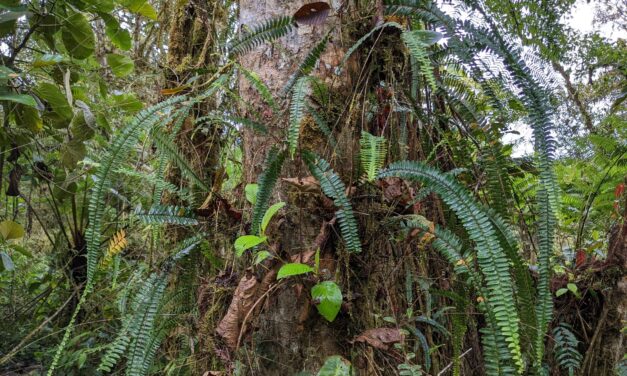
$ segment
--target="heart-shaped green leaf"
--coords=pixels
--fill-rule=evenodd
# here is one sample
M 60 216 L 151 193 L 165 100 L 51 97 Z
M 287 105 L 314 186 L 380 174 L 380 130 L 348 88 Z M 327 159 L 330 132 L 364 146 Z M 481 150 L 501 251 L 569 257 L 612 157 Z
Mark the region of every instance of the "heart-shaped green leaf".
M 132 60 L 128 57 L 123 55 L 117 54 L 107 54 L 107 62 L 112 71 L 115 75 L 119 77 L 123 77 L 128 75 L 132 73 L 134 69 L 134 64 Z
M 324 281 L 314 286 L 311 291 L 312 298 L 314 299 L 318 312 L 327 320 L 331 322 L 335 319 L 340 309 L 342 301 L 342 295 L 341 290 L 337 284 L 331 281 Z

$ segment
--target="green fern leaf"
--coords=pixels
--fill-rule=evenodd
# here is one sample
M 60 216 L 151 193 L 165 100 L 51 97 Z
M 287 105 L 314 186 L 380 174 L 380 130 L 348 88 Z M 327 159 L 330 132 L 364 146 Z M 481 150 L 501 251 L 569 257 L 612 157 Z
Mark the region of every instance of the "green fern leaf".
M 381 136 L 375 136 L 367 132 L 362 131 L 360 142 L 361 149 L 360 150 L 360 154 L 361 168 L 365 171 L 367 179 L 370 182 L 374 181 L 378 172 L 384 165 L 387 152 L 387 140 Z
M 262 43 L 273 41 L 285 35 L 292 30 L 294 24 L 292 17 L 278 17 L 280 18 L 271 19 L 264 22 L 257 26 L 253 27 L 251 31 L 245 34 L 231 46 L 230 50 L 235 54 L 239 54 L 246 53 Z
M 290 156 L 293 158 L 298 145 L 301 125 L 305 113 L 306 105 L 306 98 L 309 88 L 309 77 L 305 76 L 298 79 L 295 84 L 293 90 L 290 107 L 288 137 L 287 136 Z
M 311 152 L 306 151 L 303 155 L 304 160 L 313 176 L 320 182 L 321 188 L 325 195 L 333 199 L 335 206 L 339 208 L 336 213 L 340 226 L 341 233 L 349 252 L 361 252 L 361 243 L 359 238 L 358 227 L 353 212 L 352 207 L 346 195 L 346 187 L 339 177 L 331 168 L 328 162 Z
M 269 152 L 266 160 L 264 169 L 258 180 L 258 189 L 254 206 L 253 211 L 251 230 L 253 234 L 260 235 L 260 228 L 262 221 L 264 215 L 269 206 L 271 196 L 279 176 L 286 154 L 284 151 L 279 152 L 277 148 L 273 147 Z

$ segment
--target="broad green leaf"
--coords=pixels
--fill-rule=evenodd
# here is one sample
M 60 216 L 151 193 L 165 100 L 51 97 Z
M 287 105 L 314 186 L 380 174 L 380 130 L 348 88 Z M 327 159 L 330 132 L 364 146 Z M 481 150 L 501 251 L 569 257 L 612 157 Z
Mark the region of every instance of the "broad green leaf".
M 52 114 L 50 114 L 50 111 L 46 111 L 48 115 L 51 115 L 53 122 L 65 121 L 69 122 L 74 116 L 72 109 L 68 103 L 66 97 L 56 85 L 49 83 L 42 83 L 35 89 L 35 93 L 48 104 L 51 110 Z
M 577 288 L 576 284 L 572 283 L 568 283 L 567 285 L 567 289 L 571 291 L 572 293 L 576 294 L 578 292 L 578 288 Z
M 95 46 L 95 39 L 93 31 L 90 24 L 84 15 L 78 12 L 72 12 L 68 17 L 61 30 L 63 43 L 70 56 L 79 59 L 85 59 L 93 54 Z
M 331 322 L 335 319 L 340 309 L 342 301 L 342 294 L 338 285 L 331 281 L 324 281 L 314 286 L 311 291 L 312 298 L 314 299 L 318 312 L 327 320 Z
M 40 57 L 34 60 L 32 64 L 34 68 L 39 68 L 54 65 L 56 64 L 64 61 L 64 57 L 62 55 L 56 54 L 45 54 Z
M 317 376 L 352 376 L 353 374 L 352 367 L 350 362 L 344 358 L 338 355 L 334 355 L 327 358 L 317 374 Z
M 21 11 L 10 11 L 0 14 L 0 24 L 7 23 L 12 21 L 16 21 L 18 19 L 23 16 L 29 17 L 33 14 L 32 13 L 28 11 L 23 10 Z
M 82 141 L 77 139 L 72 140 L 63 144 L 60 149 L 61 153 L 61 161 L 64 167 L 71 169 L 75 168 L 78 162 L 82 161 L 86 154 L 86 149 L 85 145 Z
M 237 256 L 240 257 L 242 256 L 243 252 L 260 244 L 266 241 L 267 237 L 263 236 L 248 235 L 244 235 L 237 238 L 234 244 Z
M 136 94 L 129 94 L 111 95 L 114 101 L 116 106 L 120 109 L 130 113 L 133 113 L 137 112 L 143 108 L 143 105 L 141 101 L 139 101 L 135 95 Z
M 13 271 L 15 269 L 14 264 L 12 260 L 9 255 L 5 252 L 0 252 L 0 257 L 2 261 L 1 265 L 2 263 L 3 270 L 9 271 Z
M 128 75 L 132 73 L 134 69 L 134 64 L 132 60 L 128 57 L 123 55 L 117 54 L 107 54 L 107 62 L 114 74 L 119 77 L 123 77 Z
M 89 6 L 85 9 L 90 12 L 113 12 L 115 8 L 115 4 L 114 0 L 82 0 Z
M 122 50 L 126 51 L 131 49 L 132 44 L 132 40 L 129 31 L 121 27 L 118 21 L 112 16 L 108 14 L 104 13 L 98 13 L 105 22 L 105 33 L 114 45 Z
M 13 221 L 9 220 L 4 221 L 0 222 L 0 234 L 5 241 L 8 240 L 23 238 L 24 234 L 24 230 L 23 226 Z
M 122 0 L 120 3 L 130 11 L 148 18 L 152 20 L 157 20 L 158 15 L 155 9 L 145 0 Z
M 559 297 L 563 295 L 567 292 L 568 292 L 568 289 L 565 288 L 561 288 L 557 290 L 555 294 L 557 298 L 558 297 Z
M 13 102 L 22 104 L 33 107 L 37 108 L 37 103 L 31 95 L 23 94 L 7 93 L 5 94 L 0 94 L 0 100 L 12 101 Z
M 70 127 L 72 134 L 74 140 L 81 141 L 85 141 L 90 139 L 94 137 L 95 131 L 90 127 L 85 118 L 85 114 L 82 110 L 78 110 L 75 115 L 71 122 Z
M 41 118 L 38 110 L 32 107 L 28 106 L 19 106 L 15 114 L 18 127 L 24 128 L 34 133 L 40 132 L 43 128 L 43 122 Z
M 268 251 L 260 251 L 256 253 L 254 261 L 254 265 L 258 265 L 259 264 L 268 258 L 272 256 L 270 252 Z
M 289 263 L 282 266 L 279 270 L 277 275 L 277 279 L 280 279 L 292 276 L 304 274 L 312 272 L 313 268 L 308 265 L 300 263 Z
M 267 227 L 269 223 L 272 218 L 279 210 L 285 206 L 285 202 L 278 202 L 280 203 L 276 203 L 270 207 L 266 211 L 262 219 L 261 226 L 261 233 L 264 234 Z
M 252 184 L 247 184 L 245 187 L 245 194 L 247 201 L 252 204 L 250 205 L 255 205 L 258 189 L 258 184 L 254 183 L 250 183 Z

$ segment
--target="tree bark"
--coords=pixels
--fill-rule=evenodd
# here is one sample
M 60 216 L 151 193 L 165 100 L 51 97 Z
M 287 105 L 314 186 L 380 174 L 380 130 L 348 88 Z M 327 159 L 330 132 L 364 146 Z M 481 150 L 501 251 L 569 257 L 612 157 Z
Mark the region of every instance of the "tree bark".
M 338 333 L 318 315 L 309 300 L 309 291 L 301 284 L 288 281 L 269 294 L 255 328 L 250 347 L 243 351 L 255 352 L 256 362 L 244 365 L 254 374 L 267 375 L 282 375 L 295 374 L 303 370 L 316 371 L 327 356 L 341 353 L 337 343 Z M 326 34 L 336 20 L 331 15 L 322 26 L 300 25 L 287 35 L 273 44 L 264 44 L 241 56 L 239 62 L 245 68 L 256 73 L 275 95 L 279 93 L 307 54 Z M 279 183 L 276 190 L 278 198 L 272 201 L 288 201 L 288 213 L 272 235 L 281 253 L 289 257 L 312 249 L 324 219 L 308 213 L 308 209 L 296 202 L 316 201 L 316 198 L 297 197 L 287 194 L 287 185 Z M 255 182 L 262 171 L 266 157 L 272 146 L 279 144 L 286 138 L 287 113 L 276 122 L 269 123 L 269 135 L 260 135 L 250 130 L 244 130 L 243 142 L 245 183 Z M 269 18 L 294 14 L 304 3 L 287 0 L 270 0 L 264 1 L 242 0 L 240 4 L 240 26 L 252 27 Z M 339 32 L 335 31 L 317 67 L 312 74 L 333 85 L 340 86 L 345 79 L 332 75 L 332 69 L 337 66 L 344 52 L 337 43 Z M 277 119 L 269 106 L 265 105 L 255 90 L 246 79 L 241 78 L 239 88 L 240 96 L 259 113 L 267 115 L 265 120 Z M 282 177 L 304 177 L 310 174 L 296 155 L 294 161 L 285 162 Z M 303 147 L 321 152 L 315 145 L 324 143 L 309 140 Z M 339 6 L 339 1 L 334 1 L 330 4 L 335 11 Z

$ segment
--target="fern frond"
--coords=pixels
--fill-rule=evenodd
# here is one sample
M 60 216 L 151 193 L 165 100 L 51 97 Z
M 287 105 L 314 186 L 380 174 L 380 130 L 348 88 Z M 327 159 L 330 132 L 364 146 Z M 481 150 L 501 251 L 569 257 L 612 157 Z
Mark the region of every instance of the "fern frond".
M 298 145 L 301 125 L 305 113 L 306 105 L 306 98 L 309 88 L 309 77 L 305 76 L 297 80 L 294 86 L 291 99 L 289 119 L 288 138 L 287 136 L 289 150 L 291 158 L 293 158 Z
M 169 137 L 161 131 L 155 128 L 152 133 L 152 137 L 160 152 L 167 155 L 168 159 L 173 161 L 179 169 L 182 175 L 206 192 L 210 191 L 210 188 L 195 172 L 188 161 L 179 149 Z
M 236 55 L 248 52 L 262 43 L 273 41 L 285 35 L 292 30 L 294 25 L 292 17 L 284 16 L 268 20 L 252 28 L 250 32 L 245 33 L 240 39 L 233 43 L 230 49 Z
M 270 105 L 275 112 L 278 111 L 278 107 L 270 90 L 268 87 L 255 72 L 251 71 L 240 65 L 238 65 L 238 68 L 246 78 L 249 83 L 255 88 L 265 102 Z
M 405 31 L 400 35 L 410 53 L 419 65 L 418 69 L 425 78 L 427 82 L 434 92 L 436 89 L 436 82 L 432 67 L 426 49 L 427 46 L 421 40 L 418 34 L 420 30 L 415 31 Z
M 326 136 L 329 143 L 334 150 L 337 146 L 337 142 L 332 132 L 323 116 L 314 108 L 307 103 L 307 111 L 312 117 L 316 125 L 325 136 Z
M 385 162 L 387 151 L 387 140 L 381 136 L 375 136 L 365 131 L 362 131 L 360 142 L 360 158 L 362 169 L 365 171 L 367 179 L 370 182 L 374 181 L 378 172 L 383 166 Z
M 320 182 L 321 188 L 325 195 L 334 200 L 334 205 L 339 208 L 336 212 L 336 216 L 339 222 L 342 237 L 349 252 L 361 252 L 361 243 L 359 238 L 358 227 L 353 212 L 352 207 L 346 195 L 346 187 L 337 174 L 333 171 L 328 162 L 311 152 L 307 151 L 303 153 L 304 160 L 313 176 Z
M 326 48 L 330 37 L 330 33 L 327 33 L 323 39 L 312 48 L 305 57 L 299 66 L 294 74 L 290 77 L 288 81 L 284 87 L 281 91 L 282 94 L 288 93 L 300 77 L 304 76 L 308 76 L 311 72 L 316 66 L 322 54 Z
M 119 254 L 122 250 L 126 248 L 128 243 L 126 238 L 126 234 L 124 230 L 125 229 L 121 229 L 111 237 L 107 251 L 103 259 L 103 263 L 105 266 L 109 264 L 114 257 Z
M 348 49 L 343 58 L 339 66 L 343 66 L 346 62 L 351 57 L 353 53 L 359 49 L 363 43 L 369 39 L 374 33 L 383 29 L 387 27 L 392 27 L 402 31 L 404 30 L 403 26 L 395 22 L 388 22 L 377 25 L 373 28 L 367 33 L 359 39 Z
M 572 332 L 572 328 L 566 323 L 563 322 L 554 328 L 553 333 L 553 338 L 555 343 L 554 347 L 555 351 L 555 359 L 561 369 L 566 370 L 570 376 L 574 376 L 577 370 L 580 368 L 583 357 L 577 348 L 580 342 Z
M 431 187 L 457 215 L 467 232 L 469 237 L 475 242 L 478 264 L 484 276 L 487 289 L 486 303 L 494 314 L 495 321 L 500 333 L 504 336 L 516 369 L 522 370 L 523 364 L 520 344 L 519 321 L 517 312 L 511 308 L 514 304 L 514 292 L 507 258 L 498 240 L 495 230 L 488 217 L 467 191 L 451 178 L 428 166 L 420 163 L 403 161 L 395 163 L 379 173 L 379 178 L 392 177 L 398 177 L 421 181 Z
M 264 169 L 258 179 L 258 189 L 255 204 L 253 210 L 251 229 L 253 234 L 259 234 L 261 223 L 264 215 L 269 206 L 271 196 L 282 168 L 283 163 L 286 157 L 286 153 L 283 151 L 279 152 L 279 150 L 274 146 L 269 152 L 266 160 Z
M 140 208 L 137 208 L 136 213 L 137 218 L 145 224 L 164 224 L 187 225 L 196 225 L 199 223 L 193 210 L 192 209 L 180 206 L 175 206 L 155 204 L 151 206 L 147 212 L 142 212 Z

